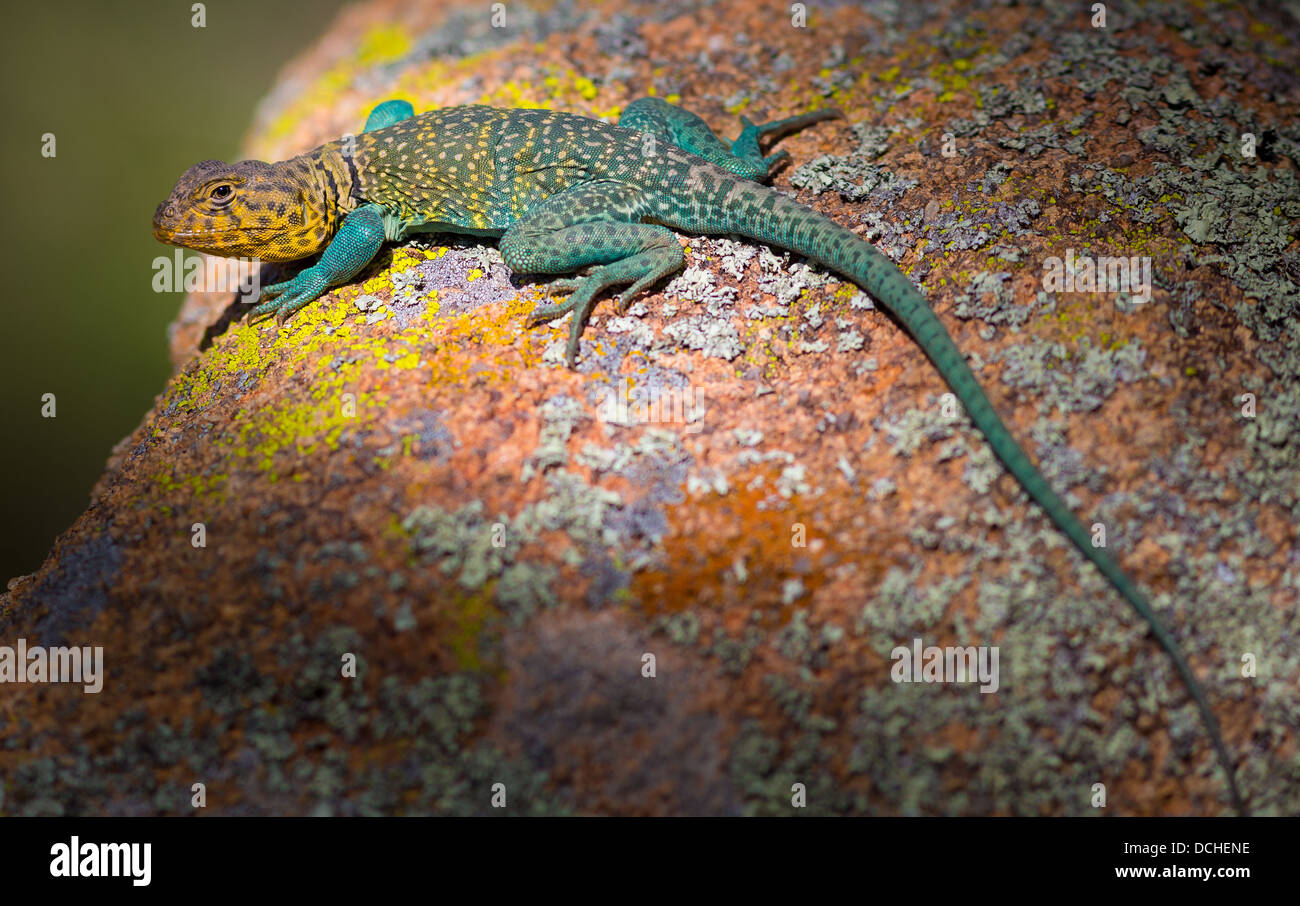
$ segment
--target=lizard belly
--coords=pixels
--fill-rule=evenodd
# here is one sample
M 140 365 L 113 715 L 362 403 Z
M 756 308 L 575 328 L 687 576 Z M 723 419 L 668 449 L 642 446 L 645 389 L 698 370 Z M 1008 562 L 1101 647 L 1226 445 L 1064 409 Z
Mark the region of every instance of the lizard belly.
M 472 226 L 454 219 L 437 217 L 408 219 L 397 215 L 385 214 L 383 218 L 386 241 L 400 241 L 418 234 L 447 233 L 498 238 L 505 232 L 505 226 Z

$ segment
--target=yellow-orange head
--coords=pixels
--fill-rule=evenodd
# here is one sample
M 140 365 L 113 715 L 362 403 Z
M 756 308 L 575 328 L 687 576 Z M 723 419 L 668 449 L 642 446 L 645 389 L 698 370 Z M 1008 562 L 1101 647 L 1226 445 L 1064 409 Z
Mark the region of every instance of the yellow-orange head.
M 252 160 L 230 164 L 209 159 L 193 166 L 180 177 L 167 200 L 158 206 L 153 219 L 154 236 L 162 242 L 225 257 L 253 257 L 268 261 L 292 261 L 312 255 L 328 240 L 333 226 L 320 197 L 321 193 L 309 167 L 300 166 L 297 160 L 273 164 Z

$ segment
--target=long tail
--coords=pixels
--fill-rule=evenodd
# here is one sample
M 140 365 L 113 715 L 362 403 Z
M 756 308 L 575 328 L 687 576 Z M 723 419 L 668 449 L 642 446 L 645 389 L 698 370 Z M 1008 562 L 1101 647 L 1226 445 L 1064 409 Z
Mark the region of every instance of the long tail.
M 1148 601 L 1105 549 L 1093 546 L 1088 532 L 1049 485 L 1002 422 L 950 335 L 912 283 L 890 260 L 865 241 L 833 221 L 764 186 L 736 180 L 727 173 L 709 171 L 694 173 L 704 184 L 694 197 L 706 199 L 687 216 L 664 216 L 671 227 L 702 233 L 734 234 L 782 247 L 806 256 L 851 279 L 894 315 L 922 348 L 990 444 L 998 459 L 1082 554 L 1093 563 L 1149 627 L 1174 664 L 1196 704 L 1225 774 L 1233 806 L 1241 816 L 1249 814 L 1236 785 L 1232 762 L 1222 740 L 1219 726 L 1201 687 L 1176 642 L 1151 609 Z M 732 182 L 729 191 L 722 183 Z

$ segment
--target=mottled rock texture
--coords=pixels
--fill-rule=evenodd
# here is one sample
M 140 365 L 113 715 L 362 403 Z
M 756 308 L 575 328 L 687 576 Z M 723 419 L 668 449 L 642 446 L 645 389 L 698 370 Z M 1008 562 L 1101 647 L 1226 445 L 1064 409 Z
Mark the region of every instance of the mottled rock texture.
M 688 269 L 621 318 L 599 309 L 575 373 L 560 364 L 564 324 L 525 331 L 521 321 L 545 287 L 509 276 L 493 246 L 438 237 L 385 251 L 354 283 L 327 294 L 281 330 L 238 320 L 246 307 L 219 295 L 190 297 L 171 334 L 176 371 L 135 433 L 118 445 L 84 515 L 60 538 L 45 565 L 0 596 L 0 643 L 103 645 L 108 673 L 102 694 L 33 684 L 0 688 L 0 814 L 191 814 L 191 783 L 206 783 L 209 814 L 488 813 L 497 782 L 515 813 L 791 813 L 792 784 L 806 785 L 808 814 L 1219 814 L 1227 809 L 1222 777 L 1186 692 L 1139 622 L 1011 483 L 967 423 L 944 415 L 943 386 L 918 349 L 854 287 L 784 254 L 723 239 L 686 238 Z M 798 28 L 786 3 L 507 3 L 505 28 L 491 28 L 489 4 L 382 1 L 351 8 L 287 71 L 256 116 L 247 155 L 278 160 L 360 127 L 374 103 L 401 96 L 420 109 L 464 103 L 551 107 L 612 119 L 634 98 L 651 93 L 692 108 L 730 136 L 742 113 L 760 121 L 836 104 L 848 115 L 782 141 L 795 160 L 774 183 L 878 244 L 923 287 L 1023 445 L 1148 592 L 1203 679 L 1256 812 L 1300 814 L 1300 552 L 1299 30 L 1284 11 L 1214 4 L 1107 4 L 1106 28 L 1093 27 L 1089 4 L 814 3 Z M 892 683 L 890 651 L 917 638 L 934 645 L 999 645 L 1002 687 Z M 1045 261 L 1073 254 L 1150 257 L 1155 289 L 1146 304 L 1112 292 L 1044 292 Z M 357 678 L 340 676 L 346 654 L 358 658 Z

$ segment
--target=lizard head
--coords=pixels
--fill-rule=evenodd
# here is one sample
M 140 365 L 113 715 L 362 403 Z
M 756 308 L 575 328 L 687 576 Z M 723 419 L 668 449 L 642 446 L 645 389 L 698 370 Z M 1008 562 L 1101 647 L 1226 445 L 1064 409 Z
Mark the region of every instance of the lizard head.
M 324 244 L 329 235 L 318 199 L 319 191 L 299 167 L 245 160 L 234 164 L 207 160 L 190 168 L 180 177 L 168 198 L 156 210 L 153 221 L 153 234 L 161 242 L 225 257 L 252 257 L 267 261 L 291 261 L 311 255 Z

